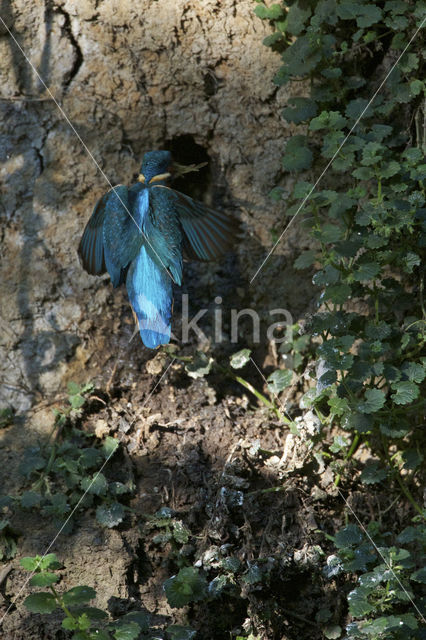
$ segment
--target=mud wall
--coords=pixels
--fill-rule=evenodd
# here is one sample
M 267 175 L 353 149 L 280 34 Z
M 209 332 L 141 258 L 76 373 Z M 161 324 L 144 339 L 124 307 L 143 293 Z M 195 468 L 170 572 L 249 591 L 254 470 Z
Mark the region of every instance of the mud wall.
M 75 248 L 96 200 L 109 188 L 96 163 L 113 184 L 133 181 L 145 149 L 170 148 L 179 162 L 208 162 L 208 167 L 176 186 L 196 197 L 235 213 L 243 220 L 243 233 L 237 244 L 235 257 L 218 265 L 187 266 L 186 280 L 195 300 L 208 304 L 218 293 L 234 301 L 239 296 L 243 305 L 286 306 L 296 318 L 311 301 L 309 285 L 291 270 L 292 259 L 303 241 L 297 224 L 252 286 L 248 283 L 273 242 L 272 229 L 279 231 L 285 226 L 284 202 L 277 204 L 268 199 L 269 190 L 280 181 L 284 186 L 292 179 L 282 173 L 279 160 L 291 131 L 279 114 L 287 96 L 270 81 L 280 60 L 261 43 L 270 28 L 254 15 L 252 0 L 152 1 L 111 0 L 1 1 L 1 15 L 82 139 L 84 147 L 3 26 L 0 31 L 1 129 L 1 273 L 0 356 L 2 373 L 0 406 L 12 406 L 18 413 L 59 391 L 67 380 L 108 379 L 122 338 L 127 348 L 132 329 L 125 291 L 112 291 L 108 278 L 93 278 L 81 270 Z M 128 350 L 124 375 L 131 375 L 132 363 L 144 347 L 135 341 Z

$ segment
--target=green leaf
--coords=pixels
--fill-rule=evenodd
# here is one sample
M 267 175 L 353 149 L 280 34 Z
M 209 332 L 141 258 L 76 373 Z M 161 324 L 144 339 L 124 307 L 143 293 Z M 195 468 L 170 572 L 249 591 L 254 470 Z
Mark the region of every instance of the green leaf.
M 343 436 L 339 435 L 338 436 L 334 436 L 333 442 L 330 446 L 330 451 L 333 453 L 337 453 L 345 449 L 349 446 L 349 442 Z
M 55 598 L 52 593 L 44 592 L 32 594 L 27 597 L 24 602 L 24 606 L 32 613 L 39 613 L 44 614 L 51 613 L 60 606 L 56 602 Z
M 107 436 L 104 441 L 102 445 L 102 449 L 104 454 L 105 459 L 109 459 L 118 448 L 119 446 L 119 441 L 113 437 L 111 436 Z
M 40 505 L 42 498 L 41 494 L 34 491 L 25 491 L 21 497 L 21 506 L 24 508 L 32 508 Z
M 90 494 L 101 496 L 106 494 L 108 487 L 108 483 L 105 477 L 102 473 L 98 472 L 91 476 L 83 478 L 80 483 L 81 488 L 86 491 Z
M 73 607 L 72 613 L 76 616 L 80 616 L 85 615 L 88 619 L 93 620 L 104 620 L 108 618 L 108 614 L 104 611 L 98 608 L 94 607 L 81 606 Z
M 289 32 L 293 35 L 299 35 L 303 30 L 307 21 L 311 14 L 311 8 L 305 5 L 301 6 L 298 4 L 294 4 L 289 8 L 288 19 L 287 27 Z
M 426 584 L 426 567 L 424 567 L 411 574 L 410 579 L 421 583 Z
M 349 610 L 350 614 L 354 617 L 361 617 L 365 616 L 374 611 L 374 605 L 369 603 L 368 598 L 370 594 L 370 589 L 366 587 L 358 587 L 358 588 L 350 592 L 347 597 L 349 605 Z
M 109 528 L 113 528 L 122 522 L 124 518 L 125 512 L 123 505 L 117 502 L 113 502 L 115 503 L 101 505 L 97 507 L 96 512 L 96 519 L 100 524 Z
M 20 565 L 26 570 L 32 572 L 32 571 L 36 571 L 39 567 L 41 559 L 40 555 L 33 557 L 24 557 L 20 559 Z
M 53 573 L 49 572 L 45 572 L 41 573 L 38 573 L 31 577 L 30 582 L 30 586 L 45 587 L 55 583 L 59 580 L 59 576 Z
M 361 531 L 358 526 L 353 524 L 349 524 L 338 531 L 334 539 L 334 542 L 337 548 L 340 549 L 360 544 L 363 540 L 363 536 Z
M 7 407 L 5 408 L 1 408 L 0 411 L 0 428 L 4 428 L 8 426 L 13 423 L 14 413 L 12 409 Z
M 419 363 L 411 362 L 406 362 L 402 365 L 401 370 L 402 374 L 412 382 L 421 383 L 424 379 L 426 375 L 425 367 Z
M 293 370 L 285 369 L 281 370 L 279 369 L 271 373 L 267 380 L 268 386 L 269 391 L 273 394 L 278 394 L 284 389 L 290 386 L 293 376 Z
M 313 155 L 307 145 L 307 140 L 305 136 L 301 135 L 298 135 L 291 138 L 287 143 L 285 150 L 285 154 L 282 160 L 282 164 L 285 169 L 291 171 L 299 171 L 310 168 L 312 163 Z
M 69 394 L 70 395 L 74 395 L 79 394 L 81 390 L 80 385 L 72 381 L 69 381 L 67 385 L 67 390 Z
M 79 628 L 78 620 L 74 620 L 76 619 L 69 617 L 67 617 L 62 620 L 62 628 L 66 630 L 75 630 Z
M 92 587 L 86 586 L 76 586 L 65 592 L 62 596 L 64 603 L 67 607 L 77 606 L 88 602 L 96 597 L 96 591 Z
M 361 481 L 365 484 L 373 484 L 383 481 L 387 476 L 387 472 L 385 469 L 381 469 L 379 462 L 375 461 L 367 463 L 363 470 L 361 474 Z
M 207 582 L 205 578 L 199 574 L 198 570 L 193 567 L 188 567 L 180 570 L 178 574 L 168 579 L 164 584 L 164 588 L 169 605 L 177 608 L 182 607 L 189 603 L 201 600 L 205 598 L 207 591 Z
M 191 640 L 195 638 L 197 631 L 188 626 L 176 625 L 170 625 L 166 630 L 171 640 Z
M 140 629 L 139 625 L 135 622 L 127 622 L 119 626 L 113 633 L 114 640 L 135 640 L 139 637 Z
M 74 395 L 70 396 L 69 400 L 72 408 L 74 409 L 78 409 L 82 407 L 86 401 L 86 400 L 83 395 L 76 394 L 78 395 Z
M 323 629 L 323 633 L 327 640 L 337 640 L 341 638 L 342 630 L 340 626 L 335 624 L 331 624 L 327 626 Z
M 349 118 L 356 121 L 366 108 L 369 101 L 363 98 L 358 98 L 349 102 L 346 108 L 345 115 Z M 370 105 L 362 117 L 366 117 L 372 113 L 372 109 Z
M 337 285 L 332 285 L 326 287 L 323 293 L 323 301 L 329 300 L 336 304 L 344 304 L 348 300 L 351 295 L 352 291 L 351 287 L 347 284 L 341 284 Z
M 317 257 L 318 252 L 314 250 L 308 250 L 299 255 L 299 256 L 294 263 L 294 268 L 301 270 L 310 267 L 315 261 Z
M 407 449 L 401 453 L 401 457 L 404 463 L 403 468 L 409 470 L 413 470 L 420 466 L 424 458 L 423 454 L 415 449 Z
M 213 363 L 213 358 L 209 356 L 203 352 L 197 351 L 194 357 L 192 362 L 185 365 L 185 369 L 188 375 L 194 379 L 201 378 L 209 374 Z
M 282 116 L 289 122 L 292 122 L 296 124 L 309 120 L 317 114 L 317 106 L 313 99 L 301 97 L 292 97 L 288 99 L 289 106 L 285 107 L 282 112 Z
M 378 389 L 375 388 L 371 389 L 367 389 L 364 397 L 364 401 L 358 405 L 358 410 L 363 413 L 369 414 L 374 413 L 378 411 L 384 406 L 386 398 L 384 392 Z
M 342 129 L 347 123 L 347 119 L 341 115 L 339 111 L 322 111 L 320 115 L 312 119 L 308 128 L 312 131 L 317 131 L 326 128 L 336 130 Z
M 188 542 L 190 535 L 190 530 L 186 528 L 182 522 L 175 520 L 173 523 L 173 536 L 174 540 L 180 544 L 185 544 Z
M 93 447 L 89 447 L 82 450 L 79 460 L 80 464 L 86 469 L 88 469 L 100 465 L 102 459 L 102 455 L 99 449 Z
M 254 10 L 254 12 L 259 18 L 264 19 L 273 20 L 277 20 L 283 16 L 283 10 L 280 4 L 273 4 L 269 7 L 267 7 L 262 3 L 257 6 Z
M 251 351 L 250 349 L 243 349 L 233 354 L 230 358 L 230 364 L 232 368 L 236 369 L 240 369 L 246 365 L 250 361 Z
M 46 555 L 41 559 L 40 564 L 40 569 L 43 570 L 51 569 L 53 570 L 58 569 L 62 567 L 62 565 L 59 561 L 55 553 L 51 553 Z
M 402 405 L 408 404 L 415 400 L 419 395 L 420 391 L 418 386 L 414 382 L 408 381 L 401 381 L 392 384 L 392 389 L 396 392 L 391 395 L 392 400 L 395 404 Z

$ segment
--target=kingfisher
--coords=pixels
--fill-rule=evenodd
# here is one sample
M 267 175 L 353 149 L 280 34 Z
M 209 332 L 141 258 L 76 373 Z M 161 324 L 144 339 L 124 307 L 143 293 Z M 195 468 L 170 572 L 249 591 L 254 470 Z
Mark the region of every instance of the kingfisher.
M 173 174 L 197 170 L 203 165 L 184 167 L 173 162 L 171 152 L 164 150 L 146 152 L 143 157 L 140 173 L 136 183 L 130 186 L 120 185 L 112 188 L 98 200 L 83 233 L 78 250 L 84 268 L 89 274 L 98 275 L 108 272 L 113 286 L 117 287 L 125 282 L 131 306 L 137 321 L 141 338 L 146 347 L 154 349 L 170 341 L 173 300 L 172 283 L 181 285 L 182 279 L 183 259 L 206 261 L 217 259 L 231 249 L 238 229 L 236 220 L 168 186 Z

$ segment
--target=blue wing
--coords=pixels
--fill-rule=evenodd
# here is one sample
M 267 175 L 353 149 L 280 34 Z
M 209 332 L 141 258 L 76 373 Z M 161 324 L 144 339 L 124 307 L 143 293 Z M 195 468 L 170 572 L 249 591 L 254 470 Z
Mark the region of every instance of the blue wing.
M 122 184 L 109 191 L 105 206 L 105 216 L 103 226 L 103 243 L 106 268 L 115 287 L 124 281 L 125 273 L 128 266 L 138 253 L 144 241 L 143 228 L 145 219 L 149 210 L 148 190 L 141 184 L 136 206 L 134 192 L 129 199 L 129 189 Z
M 236 220 L 219 211 L 213 209 L 202 203 L 197 201 L 186 195 L 164 186 L 152 186 L 152 192 L 162 191 L 163 199 L 167 200 L 170 208 L 174 209 L 180 221 L 183 233 L 183 251 L 188 258 L 207 261 L 216 259 L 232 249 L 239 226 Z
M 93 212 L 86 226 L 79 244 L 78 251 L 82 261 L 83 268 L 91 275 L 99 275 L 105 273 L 106 269 L 104 254 L 102 229 L 105 216 L 105 208 L 109 193 L 102 196 L 95 205 Z
M 140 333 L 143 343 L 149 348 L 154 349 L 162 344 L 166 344 L 170 341 L 172 306 L 173 301 L 172 294 L 172 281 L 169 274 L 163 267 L 158 265 L 158 260 L 152 256 L 149 250 L 143 245 L 136 259 L 131 264 L 127 274 L 126 285 L 131 305 L 138 319 Z

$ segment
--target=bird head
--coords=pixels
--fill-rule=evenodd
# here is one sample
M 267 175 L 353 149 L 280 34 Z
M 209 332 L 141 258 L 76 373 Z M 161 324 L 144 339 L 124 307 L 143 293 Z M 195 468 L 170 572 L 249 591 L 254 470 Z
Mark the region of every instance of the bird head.
M 138 181 L 146 184 L 150 184 L 162 182 L 173 176 L 175 178 L 191 172 L 196 171 L 208 164 L 205 162 L 197 165 L 193 164 L 189 165 L 182 165 L 177 163 L 173 160 L 170 152 L 165 150 L 159 150 L 146 152 L 143 157 L 140 173 Z
M 170 177 L 173 163 L 172 157 L 170 152 L 165 150 L 160 150 L 156 151 L 151 151 L 144 154 L 141 167 L 141 172 L 138 178 L 139 181 L 148 184 L 163 181 Z

